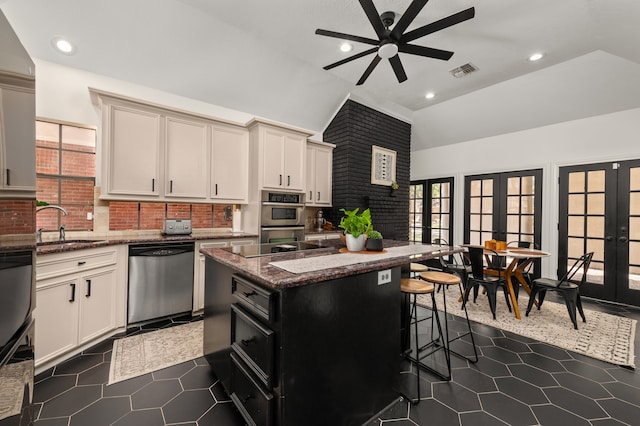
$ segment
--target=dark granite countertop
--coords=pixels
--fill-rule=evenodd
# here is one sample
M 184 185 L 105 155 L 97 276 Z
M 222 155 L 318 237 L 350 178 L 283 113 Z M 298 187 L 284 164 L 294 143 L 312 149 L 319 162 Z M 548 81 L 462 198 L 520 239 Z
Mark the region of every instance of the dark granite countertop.
M 76 239 L 72 237 L 68 238 L 65 242 L 54 241 L 46 242 L 37 246 L 36 254 L 41 255 L 64 252 L 115 245 L 130 244 L 155 243 L 172 242 L 184 242 L 204 240 L 227 239 L 258 238 L 257 234 L 229 231 L 229 232 L 196 233 L 189 235 L 174 235 L 166 236 L 161 234 L 144 236 L 138 236 L 90 237 L 86 239 Z
M 413 245 L 413 250 L 420 253 L 411 255 L 401 254 L 395 254 L 390 251 L 384 256 L 365 254 L 360 255 L 357 263 L 336 267 L 328 267 L 320 266 L 322 269 L 301 273 L 293 273 L 270 264 L 274 262 L 318 258 L 318 265 L 327 264 L 320 257 L 339 254 L 339 249 L 345 245 L 338 239 L 329 239 L 316 242 L 322 249 L 284 253 L 250 258 L 246 258 L 222 249 L 215 248 L 199 250 L 206 256 L 225 265 L 270 288 L 279 289 L 315 283 L 343 277 L 396 267 L 433 258 L 464 250 L 458 247 L 423 245 Z M 384 248 L 410 246 L 408 242 L 384 240 Z

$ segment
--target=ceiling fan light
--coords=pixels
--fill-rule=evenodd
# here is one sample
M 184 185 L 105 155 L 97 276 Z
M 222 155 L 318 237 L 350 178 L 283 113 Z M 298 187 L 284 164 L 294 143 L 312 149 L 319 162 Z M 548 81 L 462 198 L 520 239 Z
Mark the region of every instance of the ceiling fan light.
M 394 43 L 386 43 L 384 44 L 378 48 L 378 50 L 377 54 L 383 59 L 388 59 L 394 57 L 398 52 L 398 46 Z
M 346 53 L 351 51 L 353 48 L 353 46 L 349 43 L 345 43 L 347 42 L 340 44 L 340 49 L 341 51 Z

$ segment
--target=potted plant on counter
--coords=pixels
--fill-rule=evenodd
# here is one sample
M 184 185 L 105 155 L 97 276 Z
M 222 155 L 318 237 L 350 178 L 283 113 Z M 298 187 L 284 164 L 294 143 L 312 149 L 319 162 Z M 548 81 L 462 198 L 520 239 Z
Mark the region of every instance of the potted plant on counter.
M 363 251 L 365 244 L 365 239 L 366 235 L 372 228 L 372 224 L 370 211 L 368 208 L 358 215 L 359 209 L 358 207 L 353 210 L 347 210 L 343 208 L 339 210 L 345 214 L 340 221 L 339 227 L 343 229 L 345 234 L 347 249 L 350 251 Z
M 383 251 L 383 236 L 379 231 L 371 229 L 367 234 L 366 247 L 367 251 Z

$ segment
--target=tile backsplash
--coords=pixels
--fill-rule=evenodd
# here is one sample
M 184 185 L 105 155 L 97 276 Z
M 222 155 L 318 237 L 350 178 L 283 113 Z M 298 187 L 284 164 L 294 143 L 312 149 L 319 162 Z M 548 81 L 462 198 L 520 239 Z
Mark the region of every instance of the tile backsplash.
M 192 219 L 192 229 L 227 228 L 232 228 L 232 222 L 225 220 L 224 210 L 228 205 L 220 204 L 161 203 L 112 201 L 109 205 L 109 231 L 148 230 L 161 230 L 165 219 Z

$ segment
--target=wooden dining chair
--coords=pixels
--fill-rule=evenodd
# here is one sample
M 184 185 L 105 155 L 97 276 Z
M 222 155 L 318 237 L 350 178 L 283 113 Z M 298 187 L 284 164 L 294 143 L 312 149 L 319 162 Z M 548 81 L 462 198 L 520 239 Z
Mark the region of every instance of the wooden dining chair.
M 502 276 L 493 276 L 484 274 L 484 256 L 486 249 L 479 247 L 468 247 L 469 258 L 471 265 L 471 274 L 468 279 L 465 289 L 462 308 L 464 308 L 468 300 L 469 294 L 472 288 L 482 285 L 486 289 L 490 308 L 494 319 L 496 319 L 497 289 L 502 286 L 504 292 L 507 305 L 510 313 L 511 307 L 508 290 L 506 288 L 505 281 Z M 473 301 L 475 304 L 477 293 L 476 289 Z
M 538 297 L 538 311 L 541 308 L 547 291 L 555 291 L 561 294 L 564 299 L 568 312 L 575 329 L 578 329 L 576 315 L 576 308 L 584 322 L 587 322 L 582 308 L 579 291 L 580 286 L 586 281 L 588 269 L 594 253 L 590 252 L 581 256 L 565 274 L 560 280 L 555 280 L 547 278 L 541 278 L 533 280 L 530 296 L 525 316 L 528 316 L 534 302 L 536 294 Z M 582 269 L 582 275 L 576 283 L 573 277 Z

